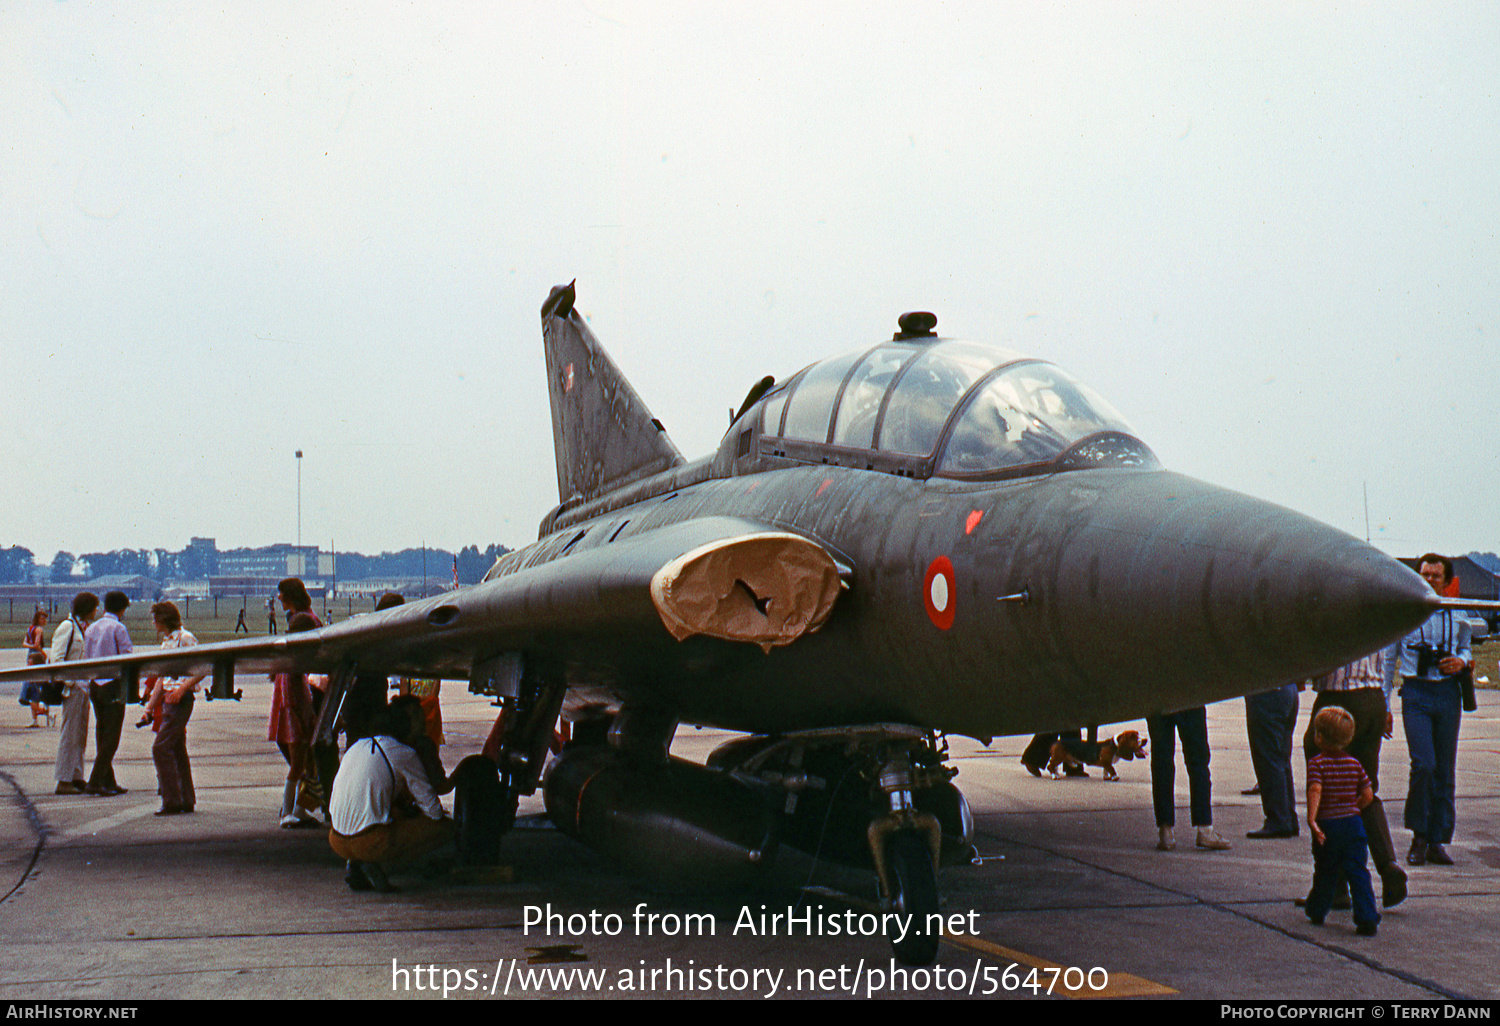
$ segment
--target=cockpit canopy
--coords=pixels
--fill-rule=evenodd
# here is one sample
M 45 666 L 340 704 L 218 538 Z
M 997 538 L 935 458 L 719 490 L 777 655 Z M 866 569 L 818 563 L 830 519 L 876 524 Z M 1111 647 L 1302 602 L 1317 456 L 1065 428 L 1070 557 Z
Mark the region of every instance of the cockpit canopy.
M 819 452 L 851 457 L 824 460 L 854 466 L 865 453 L 869 464 L 916 475 L 988 480 L 1086 466 L 1157 466 L 1155 456 L 1134 435 L 1119 413 L 1097 392 L 1054 365 L 999 347 L 959 340 L 899 339 L 810 365 L 764 402 L 761 422 L 762 448 L 797 459 Z

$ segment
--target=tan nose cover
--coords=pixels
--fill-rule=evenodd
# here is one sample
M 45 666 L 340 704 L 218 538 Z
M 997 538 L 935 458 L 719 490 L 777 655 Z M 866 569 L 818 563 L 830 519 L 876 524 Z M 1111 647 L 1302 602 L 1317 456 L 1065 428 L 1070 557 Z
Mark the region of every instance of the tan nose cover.
M 826 550 L 798 534 L 765 532 L 710 543 L 681 556 L 661 568 L 650 582 L 653 602 L 667 630 L 679 641 L 694 634 L 759 644 L 765 652 L 819 629 L 827 621 L 841 586 L 837 565 Z

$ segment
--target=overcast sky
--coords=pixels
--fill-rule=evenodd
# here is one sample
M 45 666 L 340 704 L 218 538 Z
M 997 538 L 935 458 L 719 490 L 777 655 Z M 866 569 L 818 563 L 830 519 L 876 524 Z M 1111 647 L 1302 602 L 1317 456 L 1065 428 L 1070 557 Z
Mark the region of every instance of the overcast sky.
M 0 545 L 25 544 L 46 562 L 57 549 L 181 548 L 196 534 L 227 548 L 296 540 L 299 447 L 302 541 L 370 552 L 416 545 L 526 544 L 557 497 L 537 310 L 552 285 L 578 278 L 579 309 L 685 454 L 706 454 L 754 380 L 889 337 L 902 310 L 934 310 L 943 335 L 993 341 L 1058 362 L 1108 396 L 1168 467 L 1297 509 L 1363 537 L 1366 482 L 1372 538 L 1393 554 L 1500 549 L 1497 424 L 1500 241 L 1500 5 L 1476 4 L 625 3 L 17 2 L 0 7 L 0 337 L 7 373 Z

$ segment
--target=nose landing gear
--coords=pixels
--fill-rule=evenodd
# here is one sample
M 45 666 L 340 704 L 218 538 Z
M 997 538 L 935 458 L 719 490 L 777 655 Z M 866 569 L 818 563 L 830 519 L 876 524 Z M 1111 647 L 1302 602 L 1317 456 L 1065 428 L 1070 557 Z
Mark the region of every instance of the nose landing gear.
M 936 816 L 916 809 L 913 799 L 913 770 L 908 754 L 902 750 L 881 768 L 878 785 L 886 793 L 890 810 L 870 823 L 867 835 L 880 884 L 884 909 L 903 916 L 890 934 L 894 954 L 904 965 L 929 965 L 935 958 L 941 935 L 940 904 L 936 868 L 941 849 L 942 829 Z
M 973 821 L 961 792 L 951 782 L 957 771 L 945 765 L 947 748 L 921 727 L 879 722 L 776 736 L 746 736 L 726 742 L 707 759 L 709 768 L 725 774 L 756 790 L 781 817 L 781 843 L 819 858 L 851 866 L 873 868 L 879 883 L 882 911 L 900 916 L 890 934 L 896 958 L 907 965 L 927 965 L 935 958 L 942 935 L 937 867 L 973 862 Z
M 887 895 L 893 910 L 909 916 L 907 932 L 891 937 L 894 954 L 903 964 L 920 966 L 930 964 L 936 956 L 941 934 L 938 924 L 939 900 L 936 871 L 927 839 L 915 830 L 903 830 L 891 835 L 884 856 L 889 878 Z

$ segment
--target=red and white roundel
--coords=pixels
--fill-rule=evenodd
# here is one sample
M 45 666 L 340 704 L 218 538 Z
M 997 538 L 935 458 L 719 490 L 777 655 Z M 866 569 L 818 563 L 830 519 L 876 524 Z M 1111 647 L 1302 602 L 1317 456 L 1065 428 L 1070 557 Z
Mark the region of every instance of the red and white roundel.
M 956 584 L 952 562 L 945 556 L 940 556 L 933 560 L 926 572 L 923 588 L 923 601 L 929 617 L 938 629 L 947 630 L 953 625 L 956 594 Z

